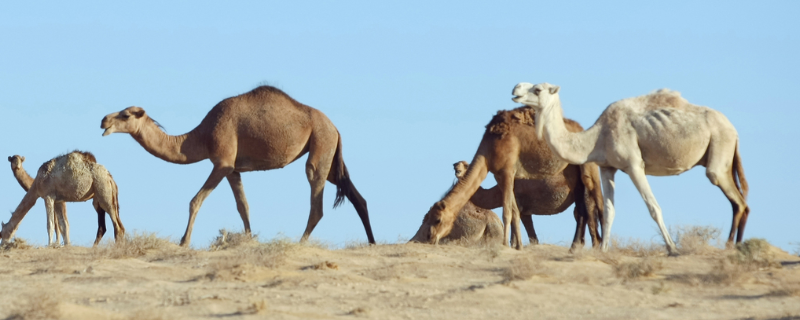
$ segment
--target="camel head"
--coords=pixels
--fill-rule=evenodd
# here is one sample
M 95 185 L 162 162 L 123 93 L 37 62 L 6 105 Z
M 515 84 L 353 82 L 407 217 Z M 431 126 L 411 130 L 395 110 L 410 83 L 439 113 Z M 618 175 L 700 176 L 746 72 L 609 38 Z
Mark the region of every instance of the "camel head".
M 448 212 L 446 205 L 443 201 L 439 201 L 432 206 L 423 221 L 423 225 L 430 225 L 430 231 L 428 241 L 432 244 L 438 244 L 439 240 L 447 236 L 452 230 L 457 214 Z
M 22 164 L 25 160 L 24 156 L 15 155 L 13 156 L 8 157 L 8 161 L 11 163 L 11 167 L 13 171 L 14 171 L 18 170 L 22 168 Z
M 103 136 L 118 132 L 125 133 L 134 133 L 139 132 L 144 123 L 150 119 L 142 108 L 134 106 L 125 109 L 119 112 L 111 113 L 104 117 L 101 123 L 101 129 L 105 129 Z
M 516 85 L 512 92 L 514 102 L 521 103 L 532 108 L 536 111 L 536 120 L 535 118 L 537 138 L 542 139 L 543 137 L 543 125 L 541 125 L 541 116 L 545 111 L 556 104 L 561 102 L 558 96 L 559 86 L 554 85 L 547 83 L 543 83 L 534 85 L 530 83 L 523 82 Z
M 453 164 L 455 172 L 456 177 L 459 179 L 463 178 L 465 175 L 469 166 L 469 163 L 465 161 L 460 161 L 458 162 Z

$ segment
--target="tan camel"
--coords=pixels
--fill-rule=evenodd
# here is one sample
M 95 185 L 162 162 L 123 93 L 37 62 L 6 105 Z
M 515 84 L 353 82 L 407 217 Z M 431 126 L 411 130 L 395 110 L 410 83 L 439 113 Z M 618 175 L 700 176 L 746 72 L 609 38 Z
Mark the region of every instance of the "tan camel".
M 468 201 L 457 214 L 457 216 L 451 231 L 440 240 L 446 242 L 465 239 L 470 243 L 480 243 L 503 244 L 503 226 L 502 222 L 497 215 L 489 208 L 482 208 L 477 206 L 470 201 Z M 410 242 L 416 242 L 425 243 L 429 241 L 432 221 L 430 215 L 426 214 L 420 227 Z M 454 165 L 457 180 L 463 179 L 466 171 L 466 166 L 462 167 L 463 161 L 455 164 Z
M 124 235 L 124 228 L 119 218 L 118 189 L 112 177 L 105 167 L 97 163 L 95 158 L 91 153 L 75 151 L 68 154 L 62 155 L 45 162 L 39 169 L 36 177 L 31 184 L 29 189 L 7 224 L 0 224 L 2 228 L 1 234 L 3 242 L 10 240 L 14 235 L 20 222 L 40 197 L 44 199 L 47 213 L 48 244 L 53 244 L 53 235 L 56 224 L 54 220 L 58 219 L 61 235 L 65 245 L 70 245 L 69 230 L 69 224 L 63 211 L 56 211 L 57 203 L 72 202 L 81 202 L 92 199 L 94 208 L 101 218 L 107 212 L 111 218 L 114 226 L 115 238 L 118 242 Z M 94 245 L 97 245 L 105 232 L 104 223 L 98 230 Z
M 520 219 L 527 232 L 530 244 L 535 244 L 539 243 L 533 224 L 532 215 L 554 215 L 562 212 L 575 202 L 573 212 L 576 223 L 576 228 L 571 251 L 585 244 L 585 233 L 590 211 L 596 220 L 602 221 L 602 202 L 600 202 L 601 195 L 596 195 L 585 188 L 581 176 L 581 166 L 569 165 L 561 172 L 543 179 L 514 179 L 514 192 L 517 206 L 520 211 Z M 480 208 L 491 209 L 503 206 L 503 193 L 497 185 L 489 189 L 479 188 L 469 201 Z M 594 186 L 599 186 L 600 180 L 597 167 L 593 164 L 587 164 L 586 167 Z M 596 227 L 589 229 L 593 247 L 598 247 L 601 243 Z M 457 176 L 466 172 L 469 165 L 465 160 L 454 164 Z M 512 244 L 514 241 L 514 234 L 512 229 Z
M 460 180 L 444 198 L 433 205 L 428 213 L 432 221 L 430 242 L 435 244 L 451 230 L 457 213 L 476 191 L 489 172 L 493 173 L 503 198 L 504 240 L 508 241 L 514 228 L 513 233 L 521 235 L 519 210 L 514 192 L 514 180 L 519 179 L 543 179 L 560 173 L 567 167 L 567 163 L 556 158 L 544 143 L 535 138 L 534 111 L 527 106 L 508 111 L 499 111 L 487 126 L 483 137 L 464 179 Z M 591 169 L 581 166 L 581 178 L 585 186 L 599 203 L 602 196 L 598 186 L 591 179 Z M 582 131 L 581 126 L 572 120 L 564 119 L 565 124 L 573 131 Z M 596 217 L 593 212 L 587 212 L 590 229 L 596 230 Z M 521 236 L 515 238 L 512 246 L 518 249 L 522 248 Z
M 338 186 L 334 207 L 340 205 L 346 196 L 354 206 L 365 228 L 369 242 L 375 244 L 370 224 L 366 203 L 351 181 L 342 156 L 341 138 L 337 129 L 322 112 L 298 102 L 277 88 L 266 86 L 260 86 L 245 94 L 225 99 L 212 108 L 199 125 L 188 133 L 178 136 L 166 135 L 141 107 L 132 107 L 104 116 L 101 125 L 105 136 L 115 132 L 128 133 L 148 152 L 161 159 L 172 163 L 187 164 L 209 159 L 213 165 L 212 172 L 200 190 L 190 203 L 188 224 L 180 245 L 189 246 L 193 224 L 199 209 L 206 198 L 225 177 L 231 186 L 246 233 L 250 234 L 249 210 L 240 176 L 241 172 L 282 168 L 308 153 L 305 170 L 311 189 L 311 206 L 308 224 L 300 241 L 306 241 L 323 215 L 322 198 L 326 180 Z
M 24 156 L 15 155 L 8 157 L 8 159 L 11 165 L 12 172 L 17 181 L 23 189 L 27 192 L 30 188 L 34 180 L 23 167 L 23 162 L 26 160 Z M 54 210 L 56 217 L 63 216 L 65 221 L 68 223 L 68 219 L 65 201 L 56 201 Z M 106 232 L 105 213 L 101 211 L 102 212 L 98 212 L 98 240 Z M 61 231 L 60 219 L 54 219 L 53 223 L 55 234 L 55 243 L 59 243 L 59 238 Z M 95 161 L 94 157 L 86 157 L 87 161 Z M 94 244 L 97 245 L 97 240 Z
M 573 164 L 592 162 L 600 165 L 606 211 L 602 250 L 607 250 L 614 216 L 614 175 L 618 169 L 628 174 L 644 200 L 652 217 L 656 221 L 664 239 L 670 255 L 678 255 L 677 250 L 664 224 L 661 210 L 650 188 L 646 175 L 664 176 L 677 175 L 699 165 L 705 166 L 707 176 L 712 183 L 720 188 L 733 206 L 733 221 L 727 245 L 732 245 L 734 236 L 738 232 L 737 242 L 741 242 L 745 226 L 750 210 L 745 201 L 748 189 L 738 148 L 738 135 L 736 129 L 722 113 L 707 107 L 693 105 L 680 96 L 679 92 L 663 89 L 647 95 L 620 100 L 609 105 L 591 128 L 584 132 L 571 132 L 562 124 L 563 112 L 558 93 L 560 87 L 545 83 L 540 84 L 520 83 L 512 90 L 513 101 L 525 104 L 537 110 L 536 121 L 538 125 L 537 136 L 545 141 L 558 157 Z

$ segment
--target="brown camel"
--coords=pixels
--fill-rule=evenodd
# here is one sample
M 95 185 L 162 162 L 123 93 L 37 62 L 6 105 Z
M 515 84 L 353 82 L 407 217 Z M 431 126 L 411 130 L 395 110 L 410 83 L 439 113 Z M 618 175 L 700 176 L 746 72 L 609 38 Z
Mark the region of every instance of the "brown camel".
M 38 198 L 44 198 L 47 214 L 48 244 L 53 244 L 53 237 L 54 229 L 58 228 L 60 232 L 65 245 L 70 245 L 69 230 L 69 225 L 65 215 L 64 202 L 81 202 L 92 199 L 94 207 L 100 217 L 97 235 L 94 245 L 98 244 L 105 232 L 104 215 L 107 211 L 114 224 L 115 238 L 118 242 L 124 235 L 124 228 L 119 217 L 118 188 L 111 175 L 103 166 L 97 163 L 93 154 L 86 152 L 75 151 L 68 154 L 62 155 L 45 162 L 38 170 L 36 178 L 32 181 L 26 194 L 14 212 L 8 224 L 3 224 L 1 233 L 3 242 L 10 240 L 16 231 L 19 223 L 33 206 Z M 57 209 L 60 202 L 61 209 Z
M 22 164 L 25 160 L 24 156 L 15 155 L 8 157 L 8 159 L 11 165 L 12 172 L 17 181 L 23 189 L 27 192 L 33 183 L 34 178 L 30 176 L 24 168 Z M 54 209 L 56 216 L 63 216 L 65 221 L 68 221 L 66 206 L 64 201 L 56 201 Z M 105 212 L 98 212 L 98 240 L 106 231 L 105 216 Z M 61 232 L 60 219 L 54 219 L 55 235 L 55 242 L 59 244 L 59 237 Z M 90 161 L 95 159 L 93 158 L 87 158 Z M 97 240 L 94 244 L 97 245 Z
M 503 226 L 502 222 L 494 212 L 489 208 L 482 208 L 468 201 L 457 214 L 457 217 L 450 232 L 440 240 L 447 242 L 458 240 L 466 240 L 471 243 L 482 243 L 503 244 Z M 429 241 L 432 220 L 426 214 L 420 227 L 415 235 L 409 241 L 424 243 Z M 465 171 L 461 169 L 461 165 L 464 161 L 454 164 L 455 173 L 458 180 L 463 179 Z
M 585 244 L 585 233 L 590 211 L 595 219 L 602 222 L 602 202 L 596 202 L 595 195 L 584 187 L 581 177 L 581 167 L 569 164 L 562 172 L 542 179 L 515 179 L 514 184 L 514 192 L 517 206 L 520 211 L 520 219 L 527 232 L 530 244 L 535 244 L 539 243 L 533 224 L 532 215 L 554 215 L 562 212 L 575 202 L 573 213 L 577 224 L 571 251 Z M 503 193 L 497 185 L 489 189 L 478 188 L 470 200 L 475 206 L 486 209 L 494 209 L 503 205 Z M 592 164 L 587 164 L 587 168 L 594 185 L 599 185 L 599 177 L 598 168 Z M 454 164 L 457 176 L 466 174 L 469 164 L 465 160 Z M 589 228 L 593 247 L 599 246 L 601 242 L 596 228 Z M 515 235 L 512 229 L 512 244 Z
M 465 178 L 457 182 L 455 187 L 440 200 L 432 206 L 428 213 L 432 221 L 430 242 L 435 244 L 451 230 L 458 211 L 476 191 L 489 172 L 493 173 L 503 198 L 504 239 L 509 240 L 513 224 L 514 233 L 521 235 L 519 210 L 514 192 L 514 180 L 519 179 L 543 179 L 560 173 L 567 167 L 567 163 L 557 158 L 550 150 L 546 143 L 537 139 L 535 135 L 534 119 L 535 115 L 532 108 L 525 106 L 508 111 L 499 111 L 488 125 L 477 151 L 470 165 Z M 581 166 L 581 180 L 597 203 L 601 203 L 602 193 L 592 178 L 595 167 Z M 579 132 L 583 130 L 578 123 L 568 119 L 563 120 L 570 131 Z M 597 228 L 595 212 L 587 212 L 590 230 Z M 521 237 L 515 237 L 513 245 L 517 250 L 522 248 Z M 573 246 L 580 240 L 573 239 Z M 596 206 L 599 211 L 603 208 Z
M 311 206 L 308 224 L 300 241 L 306 241 L 323 215 L 322 198 L 326 180 L 338 186 L 334 207 L 340 205 L 346 196 L 354 206 L 365 228 L 369 242 L 375 244 L 370 224 L 366 203 L 351 181 L 342 156 L 342 144 L 339 132 L 329 119 L 320 111 L 298 102 L 277 88 L 266 86 L 260 86 L 245 94 L 225 99 L 212 108 L 199 125 L 188 133 L 178 136 L 166 135 L 141 107 L 131 107 L 105 116 L 100 124 L 105 136 L 117 132 L 128 133 L 148 152 L 161 159 L 172 163 L 187 164 L 209 159 L 213 165 L 212 172 L 200 190 L 190 203 L 188 224 L 180 245 L 189 246 L 193 224 L 197 213 L 204 200 L 223 178 L 227 178 L 236 199 L 238 211 L 243 221 L 245 232 L 250 235 L 249 210 L 240 176 L 241 172 L 282 168 L 307 153 L 306 174 L 311 187 Z

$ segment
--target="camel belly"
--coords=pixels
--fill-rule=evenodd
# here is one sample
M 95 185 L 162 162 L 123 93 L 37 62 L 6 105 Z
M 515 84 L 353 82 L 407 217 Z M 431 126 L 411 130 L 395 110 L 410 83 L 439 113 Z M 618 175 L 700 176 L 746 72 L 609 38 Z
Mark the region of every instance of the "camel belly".
M 639 148 L 645 164 L 645 174 L 658 176 L 675 175 L 686 171 L 700 163 L 707 151 L 711 135 L 705 117 L 699 116 L 695 113 L 674 109 L 660 109 L 647 112 L 639 121 L 634 121 L 633 124 L 637 134 Z

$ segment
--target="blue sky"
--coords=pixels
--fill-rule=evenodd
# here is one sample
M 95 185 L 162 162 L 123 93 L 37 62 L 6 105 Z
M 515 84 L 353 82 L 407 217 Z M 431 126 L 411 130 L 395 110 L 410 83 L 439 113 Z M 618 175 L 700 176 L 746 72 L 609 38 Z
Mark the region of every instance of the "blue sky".
M 325 1 L 206 3 L 194 1 L 123 4 L 99 2 L 3 2 L 0 7 L 0 155 L 26 155 L 26 168 L 33 173 L 43 161 L 74 149 L 89 150 L 114 176 L 120 190 L 121 217 L 127 229 L 149 231 L 178 240 L 186 227 L 189 203 L 211 171 L 210 161 L 180 166 L 152 157 L 128 135 L 101 136 L 100 121 L 104 115 L 132 105 L 143 107 L 172 134 L 182 134 L 194 128 L 216 102 L 266 83 L 279 87 L 299 101 L 323 111 L 335 124 L 343 136 L 344 156 L 354 182 L 368 202 L 375 238 L 391 242 L 414 235 L 425 212 L 453 182 L 452 163 L 472 158 L 488 121 L 497 110 L 514 108 L 510 93 L 516 82 L 548 82 L 559 85 L 565 114 L 588 128 L 610 102 L 665 87 L 680 91 L 690 102 L 721 110 L 739 130 L 741 152 L 750 190 L 751 214 L 745 237 L 762 237 L 788 250 L 796 247 L 800 216 L 792 205 L 800 175 L 791 165 L 800 155 L 797 150 L 800 73 L 800 2 L 715 1 L 666 3 L 636 2 L 541 2 Z M 265 239 L 280 234 L 299 239 L 308 219 L 309 193 L 301 159 L 283 169 L 243 174 L 253 230 Z M 732 210 L 725 196 L 706 179 L 703 167 L 675 177 L 649 178 L 668 225 L 713 225 L 728 234 Z M 622 172 L 617 177 L 615 236 L 661 241 L 656 226 L 628 177 Z M 202 206 L 194 227 L 192 246 L 205 247 L 220 228 L 242 229 L 230 187 L 223 181 Z M 367 239 L 352 205 L 331 209 L 335 188 L 328 183 L 325 196 L 325 215 L 312 236 L 335 245 Z M 96 229 L 95 215 L 89 202 L 68 205 L 73 244 L 90 245 Z M 542 242 L 568 244 L 575 222 L 569 213 L 533 219 Z M 17 235 L 43 245 L 46 241 L 44 205 L 41 199 L 22 223 Z M 12 212 L 24 195 L 8 168 L 0 184 L 0 207 Z M 495 185 L 491 174 L 483 186 Z

